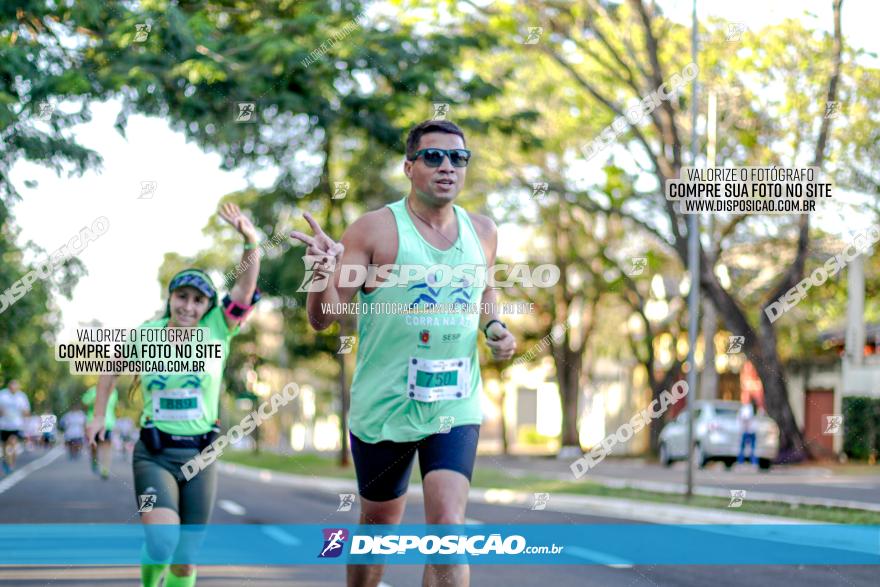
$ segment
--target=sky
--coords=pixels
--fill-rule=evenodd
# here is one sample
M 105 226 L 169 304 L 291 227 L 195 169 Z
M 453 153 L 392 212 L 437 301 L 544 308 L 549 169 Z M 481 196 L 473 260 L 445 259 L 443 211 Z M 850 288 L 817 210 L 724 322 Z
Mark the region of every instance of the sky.
M 787 18 L 801 18 L 806 26 L 831 32 L 833 25 L 832 0 L 737 0 L 732 2 L 728 0 L 711 0 L 698 2 L 698 17 L 702 19 L 708 16 L 722 18 L 731 23 L 740 23 L 745 25 L 747 31 L 756 31 L 770 24 L 778 23 Z M 880 19 L 880 4 L 874 0 L 843 0 L 841 27 L 847 42 L 853 46 L 880 53 L 880 43 L 877 38 L 876 24 Z M 662 7 L 669 18 L 678 22 L 691 23 L 692 0 L 661 1 L 657 2 Z M 804 12 L 813 14 L 815 18 L 804 16 Z
M 165 299 L 156 278 L 165 252 L 191 255 L 211 244 L 201 231 L 225 194 L 246 188 L 250 184 L 243 171 L 221 171 L 219 155 L 204 152 L 168 126 L 165 120 L 137 115 L 130 117 L 125 139 L 112 128 L 120 106 L 116 101 L 92 104 L 93 120 L 72 130 L 80 143 L 99 152 L 104 159 L 102 171 L 90 171 L 79 177 L 58 177 L 51 171 L 27 162 L 17 163 L 10 177 L 24 198 L 12 210 L 21 232 L 21 245 L 29 239 L 51 253 L 102 215 L 109 220 L 109 230 L 92 243 L 78 256 L 89 272 L 75 287 L 73 301 L 58 297 L 63 319 L 62 340 L 71 336 L 78 325 L 97 319 L 106 327 L 130 327 L 152 317 Z M 817 16 L 813 25 L 823 29 L 831 26 L 831 0 L 792 2 L 780 0 L 744 0 L 730 1 L 700 2 L 699 17 L 710 15 L 745 25 L 747 32 L 808 10 Z M 849 44 L 880 53 L 876 24 L 880 21 L 880 3 L 873 0 L 845 0 L 843 6 L 843 29 Z M 673 20 L 690 22 L 691 1 L 675 0 L 660 3 Z M 505 256 L 504 243 L 518 243 L 517 227 L 501 226 L 499 256 Z M 845 234 L 844 222 L 838 211 L 825 218 L 832 230 L 837 226 Z M 156 192 L 149 197 L 141 197 L 141 182 L 156 181 Z M 258 187 L 267 187 L 272 173 L 263 173 L 249 180 Z M 31 189 L 24 185 L 25 180 L 36 180 L 39 184 Z
M 125 140 L 112 127 L 120 107 L 117 102 L 93 103 L 93 121 L 75 129 L 78 141 L 100 153 L 104 159 L 103 170 L 76 177 L 58 177 L 52 172 L 30 163 L 20 163 L 13 169 L 12 178 L 24 197 L 13 209 L 23 241 L 30 239 L 47 251 L 54 251 L 99 216 L 108 217 L 109 229 L 78 256 L 89 272 L 77 284 L 72 301 L 58 297 L 64 321 L 64 332 L 71 332 L 79 323 L 98 319 L 107 327 L 130 327 L 150 318 L 164 299 L 156 278 L 164 255 L 169 250 L 188 256 L 212 244 L 201 232 L 222 196 L 247 187 L 244 171 L 228 172 L 220 170 L 220 156 L 203 151 L 170 128 L 163 119 L 134 116 L 130 118 Z M 141 197 L 141 181 L 155 181 L 156 189 L 152 197 Z M 38 187 L 33 190 L 22 186 L 25 179 L 38 179 Z

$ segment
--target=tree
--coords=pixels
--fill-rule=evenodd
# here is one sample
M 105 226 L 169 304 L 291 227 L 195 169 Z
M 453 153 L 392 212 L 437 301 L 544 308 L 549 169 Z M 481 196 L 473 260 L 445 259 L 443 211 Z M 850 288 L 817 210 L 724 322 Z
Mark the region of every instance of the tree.
M 193 3 L 156 1 L 133 8 L 118 5 L 102 6 L 81 29 L 92 42 L 84 53 L 101 86 L 122 94 L 124 105 L 117 124 L 122 133 L 128 116 L 134 112 L 163 116 L 202 147 L 220 152 L 224 168 L 244 166 L 254 170 L 272 165 L 279 171 L 275 186 L 261 194 L 251 210 L 264 232 L 290 231 L 290 209 L 307 199 L 329 234 L 338 239 L 350 214 L 363 212 L 360 196 L 389 198 L 387 193 L 357 189 L 350 193 L 348 211 L 330 199 L 332 181 L 341 171 L 346 177 L 369 176 L 387 164 L 387 157 L 403 154 L 403 123 L 430 117 L 430 102 L 454 94 L 461 99 L 485 99 L 497 91 L 478 74 L 464 77 L 456 69 L 456 58 L 465 47 L 489 47 L 493 37 L 465 36 L 437 30 L 423 35 L 413 22 L 366 18 L 364 2 L 350 2 L 337 6 L 320 3 L 261 4 L 245 8 L 218 1 Z M 304 293 L 293 294 L 304 276 L 301 247 L 286 252 L 284 262 L 268 266 L 259 285 L 272 295 L 291 297 L 298 303 L 283 303 L 284 320 L 289 322 L 286 345 L 291 356 L 324 356 L 335 352 L 337 331 L 315 334 L 301 327 Z M 343 356 L 338 356 L 343 414 L 347 405 L 347 378 Z M 499 124 L 492 120 L 476 118 L 462 123 L 473 127 Z M 511 132 L 518 130 L 516 113 L 502 118 Z M 346 320 L 339 332 L 350 332 L 354 321 Z M 344 463 L 347 435 L 342 429 Z
M 718 164 L 757 165 L 785 165 L 778 155 L 783 147 L 792 153 L 790 164 L 821 166 L 826 159 L 832 120 L 824 115 L 826 102 L 836 102 L 841 78 L 843 48 L 839 0 L 834 2 L 834 34 L 820 38 L 793 21 L 745 36 L 742 45 L 726 43 L 720 26 L 706 30 L 700 60 L 701 84 L 726 84 L 742 88 L 745 106 L 737 132 L 727 135 L 719 148 Z M 493 7 L 480 9 L 490 27 L 502 22 L 509 28 L 541 25 L 549 33 L 537 45 L 569 83 L 592 102 L 582 126 L 587 137 L 596 137 L 618 117 L 624 117 L 626 101 L 646 97 L 687 64 L 688 30 L 664 17 L 655 5 L 636 0 L 623 4 L 609 4 L 592 0 L 575 6 L 553 2 L 532 2 L 527 8 Z M 686 264 L 688 231 L 684 218 L 662 194 L 667 180 L 679 178 L 688 127 L 689 101 L 677 94 L 652 111 L 644 125 L 628 123 L 615 145 L 602 153 L 602 160 L 619 158 L 640 172 L 633 175 L 654 178 L 653 185 L 622 201 L 600 191 L 584 193 L 577 203 L 592 213 L 630 219 L 669 247 Z M 701 245 L 700 286 L 710 298 L 730 331 L 746 337 L 744 352 L 756 366 L 763 383 L 768 411 L 780 425 L 782 460 L 797 460 L 805 456 L 803 440 L 790 409 L 774 328 L 760 308 L 745 310 L 729 289 L 722 286 Z M 769 288 L 764 307 L 800 280 L 808 247 L 809 217 L 801 214 L 795 223 L 765 222 L 765 229 L 796 235 L 796 254 L 791 264 L 778 270 L 779 280 Z M 775 79 L 787 84 L 780 121 L 771 119 L 762 108 L 761 92 Z M 725 238 L 743 229 L 740 225 L 761 220 L 750 216 L 745 220 L 734 218 L 718 223 L 710 241 L 722 247 Z M 815 136 L 812 156 L 805 149 L 810 135 Z M 849 97 L 864 103 L 871 95 L 857 96 L 855 91 Z M 585 147 L 585 155 L 590 158 L 594 150 Z
M 651 394 L 650 402 L 659 401 L 661 392 L 666 391 L 681 377 L 684 357 L 679 356 L 676 343 L 686 329 L 683 320 L 686 303 L 676 287 L 678 280 L 670 277 L 670 272 L 675 275 L 674 259 L 665 255 L 659 242 L 645 252 L 644 267 L 640 267 L 639 273 L 621 263 L 607 246 L 601 249 L 602 266 L 613 271 L 614 279 L 609 284 L 610 289 L 621 292 L 623 298 L 640 322 L 641 334 L 630 333 L 628 338 L 632 353 L 645 370 Z M 640 279 L 638 275 L 659 276 L 663 285 L 663 296 L 657 302 L 664 304 L 667 309 L 667 315 L 660 319 L 649 317 L 649 306 L 653 278 L 649 280 Z M 659 335 L 665 332 L 671 333 L 671 364 L 664 370 L 656 356 Z M 659 437 L 663 427 L 666 414 L 660 418 L 652 419 L 648 425 L 649 433 L 649 450 L 655 454 L 659 448 Z M 609 218 L 609 224 L 630 225 L 630 222 Z
M 0 384 L 14 378 L 19 379 L 24 389 L 29 391 L 34 410 L 65 410 L 73 396 L 67 397 L 60 391 L 70 387 L 75 378 L 70 374 L 68 362 L 56 361 L 54 345 L 60 325 L 60 316 L 54 301 L 55 296 L 62 295 L 69 299 L 73 288 L 84 271 L 82 263 L 76 258 L 67 259 L 44 279 L 45 263 L 50 257 L 48 253 L 30 242 L 20 248 L 16 243 L 20 236 L 13 226 L 6 207 L 0 203 L 0 275 L 0 309 Z M 32 257 L 35 261 L 25 262 L 26 256 Z
M 101 4 L 92 0 L 65 5 L 61 3 L 29 2 L 5 5 L 0 8 L 0 205 L 8 205 L 20 195 L 8 176 L 13 164 L 20 160 L 36 162 L 60 173 L 67 168 L 72 175 L 100 165 L 100 158 L 95 152 L 80 145 L 65 132 L 73 126 L 90 120 L 89 101 L 103 94 L 83 65 L 80 52 L 68 42 L 79 23 Z
M 106 92 L 96 83 L 82 57 L 81 47 L 72 42 L 82 22 L 88 22 L 102 3 L 87 0 L 73 3 L 22 2 L 0 6 L 0 259 L 0 295 L 42 268 L 50 253 L 29 242 L 21 246 L 16 243 L 21 237 L 11 210 L 22 195 L 9 176 L 16 162 L 27 161 L 42 165 L 59 173 L 77 174 L 100 167 L 101 159 L 97 153 L 79 144 L 69 131 L 74 125 L 90 121 L 89 101 L 106 96 Z M 26 293 L 0 312 L 0 379 L 18 378 L 29 393 L 34 411 L 48 411 L 61 415 L 80 396 L 86 385 L 82 378 L 70 375 L 68 362 L 55 361 L 54 346 L 60 325 L 60 317 L 54 301 L 58 295 L 70 298 L 77 281 L 85 272 L 83 264 L 72 256 L 56 267 L 48 278 L 37 277 Z M 35 182 L 25 179 L 24 188 L 35 187 Z

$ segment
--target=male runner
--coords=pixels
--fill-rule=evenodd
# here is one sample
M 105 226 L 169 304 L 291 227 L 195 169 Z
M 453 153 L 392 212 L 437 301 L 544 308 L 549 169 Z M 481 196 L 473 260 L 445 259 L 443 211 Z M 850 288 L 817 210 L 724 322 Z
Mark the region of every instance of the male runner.
M 309 214 L 304 215 L 314 231 L 314 237 L 296 231 L 290 235 L 308 245 L 306 253 L 323 259 L 314 269 L 314 279 L 326 288 L 308 293 L 307 308 L 311 325 L 321 331 L 341 317 L 328 304 L 349 302 L 357 292 L 362 303 L 388 303 L 419 307 L 433 303 L 485 304 L 481 313 L 412 314 L 408 313 L 359 314 L 357 364 L 352 383 L 350 423 L 352 450 L 361 498 L 361 524 L 399 524 L 404 512 L 407 487 L 415 451 L 419 451 L 427 524 L 463 524 L 482 417 L 480 406 L 481 381 L 477 348 L 478 330 L 484 332 L 494 360 L 508 360 L 515 351 L 515 338 L 491 310 L 497 297 L 494 290 L 467 278 L 454 279 L 444 286 L 442 276 L 431 272 L 421 282 L 402 287 L 341 286 L 340 267 L 398 264 L 429 266 L 492 266 L 496 255 L 497 229 L 488 217 L 469 213 L 453 203 L 464 184 L 469 155 L 462 130 L 450 121 L 426 121 L 413 128 L 408 135 L 404 171 L 412 185 L 407 197 L 359 217 L 345 232 L 339 244 L 328 237 Z M 468 565 L 426 565 L 423 585 L 469 585 Z M 348 586 L 378 586 L 383 572 L 383 565 L 349 565 Z
M 105 434 L 103 440 L 95 439 L 96 443 L 90 442 L 91 466 L 93 473 L 100 473 L 101 478 L 105 480 L 109 479 L 109 469 L 112 457 L 111 434 L 116 424 L 116 418 L 115 413 L 118 400 L 118 390 L 114 387 L 111 392 L 106 408 L 105 423 Z M 93 386 L 86 391 L 81 400 L 83 405 L 87 406 L 87 425 L 92 423 L 94 416 L 94 406 L 96 398 L 96 386 Z
M 17 380 L 11 380 L 6 388 L 0 391 L 0 442 L 2 442 L 4 456 L 2 466 L 5 473 L 9 475 L 15 466 L 18 439 L 23 439 L 24 418 L 30 414 L 30 406 L 27 396 L 21 389 Z

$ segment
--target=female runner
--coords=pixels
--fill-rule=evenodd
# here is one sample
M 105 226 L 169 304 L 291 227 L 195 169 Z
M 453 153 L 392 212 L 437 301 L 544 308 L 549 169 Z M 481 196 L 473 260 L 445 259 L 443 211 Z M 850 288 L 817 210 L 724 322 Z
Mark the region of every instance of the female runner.
M 187 269 L 174 276 L 168 286 L 168 300 L 164 318 L 144 323 L 140 328 L 204 328 L 209 332 L 209 342 L 222 344 L 222 360 L 207 361 L 204 372 L 182 373 L 142 373 L 136 377 L 135 384 L 143 395 L 144 408 L 140 420 L 141 434 L 133 452 L 133 468 L 136 499 L 146 537 L 144 562 L 141 566 L 142 586 L 156 587 L 170 565 L 152 563 L 173 560 L 164 584 L 168 587 L 194 586 L 196 581 L 196 569 L 190 558 L 198 548 L 204 530 L 187 529 L 187 525 L 205 525 L 209 521 L 216 497 L 217 469 L 212 463 L 187 480 L 182 468 L 216 438 L 219 430 L 219 405 L 222 376 L 231 340 L 239 331 L 239 325 L 259 296 L 256 287 L 260 261 L 256 232 L 250 220 L 233 204 L 224 204 L 219 215 L 237 230 L 245 240 L 240 272 L 229 294 L 221 301 L 210 277 L 199 269 Z M 85 436 L 94 444 L 97 433 L 103 435 L 107 400 L 118 376 L 112 374 L 102 374 L 98 382 L 94 417 Z

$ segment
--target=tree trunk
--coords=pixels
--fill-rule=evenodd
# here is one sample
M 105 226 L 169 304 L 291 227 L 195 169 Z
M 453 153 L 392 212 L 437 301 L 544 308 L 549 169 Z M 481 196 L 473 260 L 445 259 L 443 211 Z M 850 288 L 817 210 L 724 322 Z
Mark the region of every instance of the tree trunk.
M 580 385 L 584 351 L 594 322 L 582 312 L 582 335 L 575 345 L 569 322 L 575 298 L 580 296 L 577 289 L 569 287 L 568 275 L 569 259 L 572 250 L 574 221 L 569 207 L 559 207 L 559 226 L 554 243 L 553 253 L 560 272 L 560 280 L 556 289 L 550 335 L 552 353 L 556 370 L 562 409 L 562 428 L 560 453 L 564 455 L 580 451 L 578 426 Z M 560 322 L 565 327 L 561 340 L 555 340 L 552 335 L 552 323 Z M 595 309 L 595 300 L 590 306 Z
M 578 426 L 578 418 L 579 414 L 578 407 L 580 391 L 579 384 L 582 362 L 582 351 L 575 352 L 571 351 L 568 344 L 570 331 L 566 330 L 563 341 L 558 345 L 554 345 L 555 352 L 554 356 L 556 369 L 558 376 L 559 391 L 562 402 L 562 436 L 561 443 L 562 447 L 575 447 L 580 449 Z
M 776 333 L 766 315 L 762 311 L 760 323 L 760 337 L 756 346 L 758 353 L 747 353 L 760 377 L 764 390 L 764 398 L 767 411 L 778 424 L 780 432 L 779 462 L 800 462 L 809 456 L 804 438 L 796 422 L 788 400 L 787 387 L 781 362 L 778 355 Z
M 504 385 L 500 385 L 500 422 L 501 434 L 502 454 L 506 457 L 509 453 L 509 444 L 507 430 L 507 425 L 505 412 L 506 394 Z
M 717 333 L 717 313 L 711 300 L 706 299 L 703 303 L 703 321 L 702 325 L 704 341 L 704 367 L 699 380 L 699 399 L 713 400 L 718 398 L 719 377 L 715 366 L 716 352 L 714 339 Z
M 728 330 L 737 335 L 745 337 L 743 349 L 747 357 L 752 361 L 762 381 L 767 412 L 778 423 L 780 430 L 780 462 L 800 462 L 807 457 L 803 436 L 794 419 L 789 402 L 786 384 L 780 359 L 778 355 L 776 333 L 765 313 L 761 313 L 759 338 L 748 323 L 745 316 L 728 292 L 721 287 L 710 268 L 701 263 L 701 274 L 702 286 L 713 302 L 721 315 Z M 802 233 L 799 246 L 806 246 L 806 237 Z
M 649 424 L 649 449 L 652 454 L 657 454 L 659 451 L 659 437 L 664 424 L 662 415 L 660 418 L 652 419 Z M 652 385 L 651 389 L 652 393 L 651 402 L 659 401 L 660 394 L 663 389 L 658 385 Z
M 348 390 L 345 363 L 345 354 L 338 354 L 337 359 L 339 366 L 339 384 L 341 391 L 341 411 L 340 434 L 341 434 L 340 443 L 339 465 L 342 467 L 348 467 L 348 430 L 347 426 L 348 404 Z
M 349 434 L 347 422 L 350 403 L 350 391 L 348 381 L 346 366 L 346 358 L 349 354 L 337 354 L 337 359 L 339 363 L 339 385 L 341 392 L 341 415 L 340 430 L 341 436 L 339 462 L 341 467 L 349 467 Z M 339 320 L 340 328 L 340 335 L 348 335 L 354 330 L 353 319 L 349 316 L 345 316 Z
M 252 453 L 256 455 L 260 454 L 260 428 L 259 426 L 254 429 L 253 433 L 254 445 Z
M 669 390 L 673 384 L 681 374 L 682 361 L 676 358 L 673 364 L 661 379 L 654 379 L 653 372 L 649 372 L 650 376 L 652 395 L 652 401 L 659 400 L 661 392 L 665 390 Z M 653 455 L 659 453 L 659 437 L 665 422 L 665 415 L 656 419 L 652 419 L 649 424 L 650 444 L 650 450 Z

